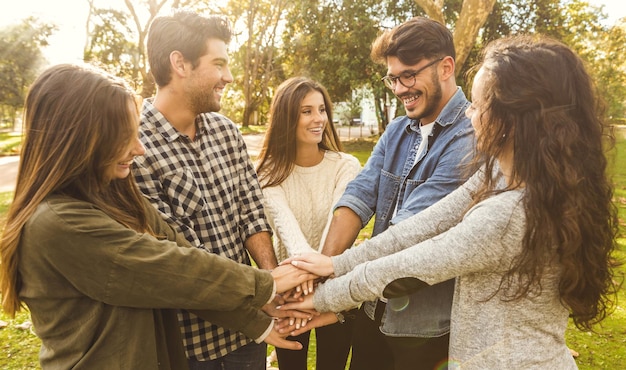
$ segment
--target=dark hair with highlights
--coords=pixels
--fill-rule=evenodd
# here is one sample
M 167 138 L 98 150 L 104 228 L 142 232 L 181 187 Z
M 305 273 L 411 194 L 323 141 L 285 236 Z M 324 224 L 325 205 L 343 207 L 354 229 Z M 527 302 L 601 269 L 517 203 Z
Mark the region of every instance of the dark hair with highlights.
M 131 175 L 121 180 L 107 178 L 107 170 L 137 137 L 139 115 L 135 93 L 123 80 L 91 67 L 63 64 L 51 67 L 42 73 L 32 85 L 26 98 L 24 116 L 24 137 L 14 198 L 9 209 L 0 245 L 0 287 L 3 308 L 11 317 L 22 307 L 18 294 L 22 283 L 18 272 L 19 248 L 22 229 L 44 199 L 51 194 L 64 194 L 93 204 L 122 225 L 140 232 L 150 232 L 146 217 L 143 198 Z
M 523 200 L 526 217 L 526 230 L 523 241 L 523 250 L 501 282 L 501 288 L 512 289 L 512 300 L 541 291 L 540 282 L 544 268 L 548 263 L 558 262 L 562 267 L 559 288 L 561 300 L 569 310 L 577 328 L 589 330 L 593 324 L 602 320 L 612 308 L 617 288 L 613 281 L 611 254 L 617 245 L 615 239 L 618 229 L 616 209 L 612 201 L 613 187 L 606 174 L 607 162 L 605 152 L 613 142 L 613 136 L 603 118 L 603 104 L 596 95 L 595 88 L 582 60 L 568 47 L 560 42 L 541 36 L 518 36 L 495 40 L 483 50 L 483 62 L 478 66 L 485 74 L 482 108 L 487 116 L 483 121 L 483 133 L 478 139 L 478 147 L 482 153 L 475 160 L 486 162 L 486 173 L 493 173 L 497 157 L 503 153 L 504 147 L 512 144 L 514 156 L 511 188 L 525 186 Z M 495 179 L 485 175 L 485 183 L 476 196 L 475 203 L 495 193 Z

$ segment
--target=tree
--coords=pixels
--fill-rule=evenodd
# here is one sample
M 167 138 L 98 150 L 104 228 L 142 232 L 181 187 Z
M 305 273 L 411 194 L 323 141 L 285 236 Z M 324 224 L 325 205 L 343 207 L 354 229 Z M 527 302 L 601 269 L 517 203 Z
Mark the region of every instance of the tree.
M 14 128 L 17 116 L 17 112 L 23 108 L 26 93 L 29 86 L 34 80 L 45 62 L 41 49 L 48 45 L 48 37 L 57 30 L 57 26 L 44 23 L 33 17 L 28 17 L 18 24 L 9 26 L 0 30 L 0 70 L 0 95 L 1 119 L 9 123 L 10 128 Z
M 360 95 L 352 93 L 364 86 L 373 91 L 375 101 L 386 100 L 383 96 L 388 92 L 380 82 L 381 74 L 381 67 L 373 63 L 369 56 L 371 43 L 380 31 L 381 15 L 385 10 L 384 4 L 379 1 L 329 0 L 325 1 L 303 0 L 292 8 L 287 18 L 288 22 L 283 38 L 286 69 L 289 75 L 306 75 L 323 84 L 328 90 L 333 100 L 346 102 L 350 106 L 360 106 Z M 387 122 L 383 104 L 375 104 L 381 128 L 385 128 Z M 397 5 L 396 10 L 402 8 Z
M 184 6 L 192 7 L 197 6 L 200 0 L 123 0 L 126 7 L 125 11 L 99 8 L 95 4 L 95 0 L 88 0 L 90 8 L 87 23 L 87 41 L 84 54 L 86 60 L 99 62 L 102 67 L 120 75 L 135 83 L 142 96 L 147 97 L 152 96 L 155 90 L 154 82 L 148 70 L 147 55 L 145 48 L 145 44 L 150 25 L 153 19 L 158 16 L 167 5 L 172 8 L 176 8 Z
M 268 103 L 270 85 L 277 82 L 277 77 L 282 75 L 280 66 L 276 62 L 279 56 L 277 46 L 280 34 L 279 32 L 289 0 L 231 0 L 228 5 L 232 11 L 232 15 L 242 20 L 244 26 L 246 40 L 235 56 L 242 73 L 241 83 L 236 86 L 242 89 L 244 101 L 244 108 L 241 123 L 244 127 L 259 123 L 259 109 Z
M 453 34 L 456 53 L 457 75 L 458 76 L 469 55 L 477 40 L 479 32 L 486 22 L 494 7 L 496 0 L 463 0 L 461 6 L 460 12 L 456 15 L 455 19 L 446 19 L 444 11 L 446 8 L 444 0 L 415 0 L 416 4 L 422 8 L 427 16 L 434 20 L 446 25 L 453 30 Z M 458 5 L 458 1 L 447 1 L 452 5 Z M 448 9 L 454 9 L 449 6 Z

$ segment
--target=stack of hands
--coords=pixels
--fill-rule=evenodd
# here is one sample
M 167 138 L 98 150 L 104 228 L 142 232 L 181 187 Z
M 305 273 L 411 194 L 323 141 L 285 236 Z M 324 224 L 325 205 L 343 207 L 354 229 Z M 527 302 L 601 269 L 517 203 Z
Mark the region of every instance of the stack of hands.
M 302 348 L 299 342 L 286 340 L 286 336 L 296 336 L 317 327 L 328 325 L 338 321 L 338 316 L 334 312 L 320 313 L 314 309 L 313 298 L 315 287 L 322 281 L 332 275 L 334 271 L 330 257 L 316 253 L 308 253 L 284 260 L 278 267 L 271 272 L 275 282 L 277 293 L 273 301 L 263 307 L 263 311 L 275 319 L 273 330 L 264 341 L 276 347 L 297 350 Z

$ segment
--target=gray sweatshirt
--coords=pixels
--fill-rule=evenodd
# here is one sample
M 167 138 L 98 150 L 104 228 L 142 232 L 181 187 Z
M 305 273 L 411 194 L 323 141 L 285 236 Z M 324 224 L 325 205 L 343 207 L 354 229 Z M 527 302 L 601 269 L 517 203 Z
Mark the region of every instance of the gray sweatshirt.
M 509 191 L 493 196 L 468 209 L 471 202 L 471 193 L 479 184 L 481 174 L 476 174 L 464 185 L 434 205 L 358 246 L 332 258 L 336 277 L 318 287 L 313 298 L 316 310 L 338 312 L 379 297 L 389 283 L 399 278 L 414 277 L 431 285 L 456 277 L 450 334 L 450 368 L 475 369 L 577 369 L 576 365 L 565 343 L 564 334 L 567 327 L 569 311 L 560 301 L 558 287 L 560 265 L 547 260 L 541 282 L 541 293 L 532 293 L 520 300 L 506 301 L 507 291 L 498 289 L 502 277 L 515 257 L 520 253 L 525 227 L 525 215 L 522 202 L 523 190 Z

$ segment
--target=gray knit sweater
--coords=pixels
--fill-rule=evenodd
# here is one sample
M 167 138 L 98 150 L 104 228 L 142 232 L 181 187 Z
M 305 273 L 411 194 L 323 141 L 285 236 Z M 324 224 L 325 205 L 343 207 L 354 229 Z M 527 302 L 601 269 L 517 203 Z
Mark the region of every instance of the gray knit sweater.
M 506 301 L 507 292 L 498 289 L 503 274 L 520 251 L 525 228 L 525 215 L 522 202 L 523 191 L 508 191 L 485 200 L 468 210 L 471 201 L 470 192 L 478 186 L 481 177 L 477 174 L 464 185 L 436 204 L 364 243 L 332 258 L 336 277 L 318 287 L 314 296 L 315 308 L 320 311 L 339 311 L 357 306 L 361 302 L 380 297 L 387 284 L 399 278 L 414 277 L 431 285 L 455 277 L 456 283 L 452 312 L 449 368 L 476 369 L 573 369 L 577 367 L 564 341 L 564 335 L 568 320 L 568 309 L 561 304 L 558 292 L 559 264 L 547 262 L 541 281 L 542 291 L 515 301 Z

